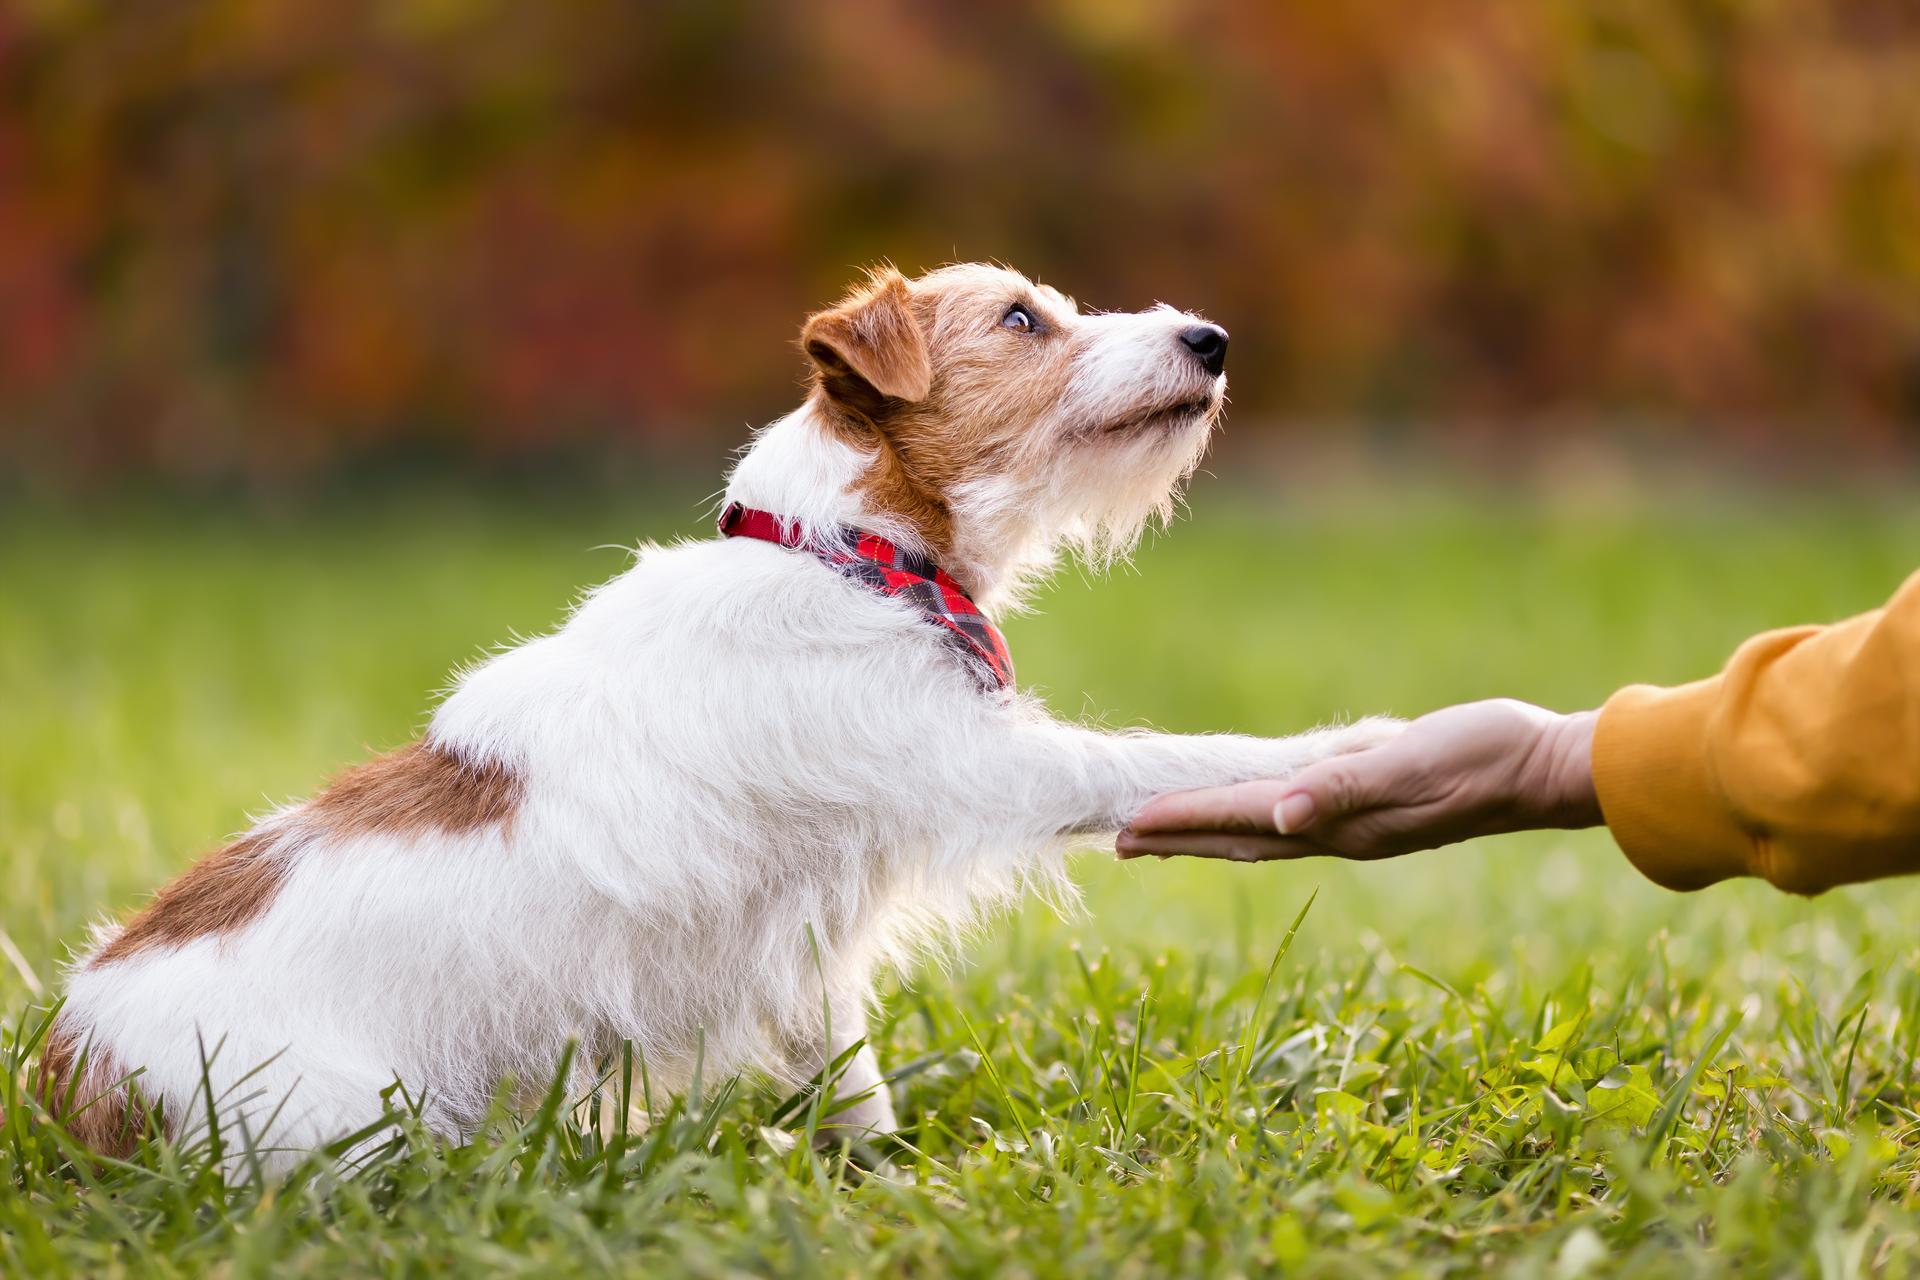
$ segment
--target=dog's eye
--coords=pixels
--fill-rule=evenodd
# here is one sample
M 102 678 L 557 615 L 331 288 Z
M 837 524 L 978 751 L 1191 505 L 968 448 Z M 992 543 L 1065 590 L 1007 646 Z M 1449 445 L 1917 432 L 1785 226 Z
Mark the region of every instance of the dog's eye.
M 1038 324 L 1033 315 L 1024 305 L 1014 304 L 1003 316 L 1000 323 L 1003 328 L 1022 333 L 1030 333 L 1038 330 Z

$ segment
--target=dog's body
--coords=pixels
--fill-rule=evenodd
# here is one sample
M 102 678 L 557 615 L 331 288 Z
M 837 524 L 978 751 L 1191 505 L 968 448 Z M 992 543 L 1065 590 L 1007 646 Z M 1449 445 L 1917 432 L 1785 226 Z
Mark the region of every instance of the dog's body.
M 559 631 L 501 654 L 463 675 L 420 742 L 360 767 L 203 862 L 78 962 L 47 1053 L 49 1093 L 70 1112 L 105 1092 L 74 1127 L 109 1149 L 154 1098 L 177 1131 L 205 1114 L 204 1070 L 222 1109 L 292 1152 L 334 1139 L 378 1116 L 381 1092 L 399 1079 L 442 1132 L 466 1133 L 505 1081 L 545 1082 L 572 1040 L 584 1065 L 633 1041 L 659 1087 L 745 1068 L 802 1080 L 861 1036 L 874 970 L 1030 886 L 1068 893 L 1061 855 L 1072 836 L 1113 831 L 1155 794 L 1273 775 L 1376 741 L 1388 729 L 1373 722 L 1281 740 L 1107 733 L 1053 721 L 1034 699 L 988 690 L 923 616 L 792 549 L 740 538 L 644 549 L 632 569 L 593 592 Z M 727 500 L 779 514 L 810 535 L 867 528 L 934 554 L 990 612 L 1007 607 L 1064 540 L 1099 550 L 1128 542 L 1198 459 L 1225 385 L 1199 321 L 1170 311 L 1087 318 L 1012 273 L 970 266 L 908 282 L 887 273 L 807 327 L 817 386 L 801 409 L 762 432 L 732 474 Z M 837 1089 L 852 1129 L 888 1129 L 893 1119 L 875 1056 L 864 1050 Z M 1072 341 L 1045 361 L 1019 362 L 1052 338 Z M 138 1068 L 137 1096 L 109 1086 Z

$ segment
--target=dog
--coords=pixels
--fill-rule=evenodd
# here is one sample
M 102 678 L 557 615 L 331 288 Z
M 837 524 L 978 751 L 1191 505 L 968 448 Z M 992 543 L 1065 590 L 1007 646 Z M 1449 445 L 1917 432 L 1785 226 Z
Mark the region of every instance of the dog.
M 283 1161 L 376 1124 L 397 1080 L 431 1128 L 455 1141 L 471 1134 L 496 1099 L 546 1084 L 573 1045 L 577 1086 L 630 1041 L 659 1087 L 749 1070 L 798 1087 L 846 1057 L 828 1132 L 857 1138 L 893 1131 L 893 1105 L 864 1026 L 875 977 L 1029 890 L 1072 900 L 1064 853 L 1118 827 L 1161 792 L 1275 776 L 1382 741 L 1395 726 L 1375 719 L 1284 738 L 1105 731 L 1057 720 L 1014 686 L 1011 658 L 995 625 L 1068 550 L 1099 566 L 1128 550 L 1195 469 L 1225 403 L 1226 330 L 1164 305 L 1139 313 L 1083 313 L 1064 295 L 998 266 L 962 264 L 913 278 L 883 267 L 803 326 L 809 385 L 801 407 L 758 432 L 730 470 L 720 539 L 639 548 L 632 568 L 588 593 L 562 627 L 465 670 L 419 740 L 346 771 L 311 799 L 278 810 L 177 878 L 121 926 L 103 926 L 75 965 L 43 1052 L 41 1097 L 98 1151 L 125 1152 L 144 1127 L 192 1133 L 210 1112 Z

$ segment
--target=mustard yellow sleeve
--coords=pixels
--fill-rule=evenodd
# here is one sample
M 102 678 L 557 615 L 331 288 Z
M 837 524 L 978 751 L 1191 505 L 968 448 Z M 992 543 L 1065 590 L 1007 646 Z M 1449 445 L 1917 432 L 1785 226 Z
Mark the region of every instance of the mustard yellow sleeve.
M 1810 895 L 1841 884 L 1920 870 L 1920 574 L 1912 576 L 1884 609 L 1828 627 L 1797 628 L 1763 634 L 1742 645 L 1719 676 L 1673 689 L 1631 686 L 1613 695 L 1599 715 L 1593 746 L 1593 775 L 1603 815 L 1623 852 L 1648 877 L 1669 888 L 1695 889 L 1735 875 L 1759 875 L 1783 889 Z

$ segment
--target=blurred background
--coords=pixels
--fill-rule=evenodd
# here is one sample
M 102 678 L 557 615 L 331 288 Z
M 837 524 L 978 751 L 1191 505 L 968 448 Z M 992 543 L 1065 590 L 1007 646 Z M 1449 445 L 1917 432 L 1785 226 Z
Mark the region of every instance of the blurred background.
M 878 258 L 914 271 L 954 259 L 1001 258 L 1097 307 L 1136 308 L 1161 298 L 1206 311 L 1235 334 L 1230 452 L 1437 450 L 1479 466 L 1521 463 L 1564 447 L 1759 471 L 1877 471 L 1909 464 L 1920 442 L 1920 15 L 1900 0 L 1455 0 L 1272 4 L 1248 0 L 1045 0 L 1035 3 L 407 0 L 365 6 L 311 0 L 10 0 L 0 7 L 0 461 L 6 490 L 82 492 L 108 481 L 282 492 L 387 466 L 600 472 L 611 462 L 702 469 L 796 399 L 798 320 Z

